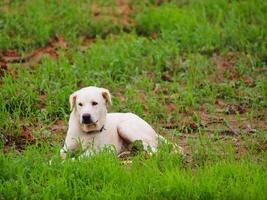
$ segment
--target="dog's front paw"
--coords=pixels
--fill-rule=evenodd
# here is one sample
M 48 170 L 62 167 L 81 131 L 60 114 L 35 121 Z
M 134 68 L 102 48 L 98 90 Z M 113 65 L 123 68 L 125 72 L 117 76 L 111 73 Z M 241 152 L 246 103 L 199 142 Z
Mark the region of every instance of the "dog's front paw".
M 62 160 L 65 160 L 67 156 L 67 155 L 66 151 L 62 148 L 60 151 L 60 156 Z

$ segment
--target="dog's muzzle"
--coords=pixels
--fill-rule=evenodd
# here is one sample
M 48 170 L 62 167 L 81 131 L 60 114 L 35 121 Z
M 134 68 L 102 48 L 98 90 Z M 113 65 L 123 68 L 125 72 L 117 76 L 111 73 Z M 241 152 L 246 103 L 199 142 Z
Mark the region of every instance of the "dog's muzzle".
M 85 124 L 90 124 L 94 123 L 92 119 L 90 114 L 84 114 L 82 117 L 82 123 Z

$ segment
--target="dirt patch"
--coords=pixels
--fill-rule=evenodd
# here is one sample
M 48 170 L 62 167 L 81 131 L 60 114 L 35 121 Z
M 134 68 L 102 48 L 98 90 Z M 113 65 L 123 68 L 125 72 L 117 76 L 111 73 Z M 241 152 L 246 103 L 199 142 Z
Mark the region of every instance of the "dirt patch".
M 68 44 L 63 36 L 57 36 L 50 39 L 47 45 L 43 47 L 35 49 L 35 50 L 27 55 L 23 56 L 20 53 L 13 50 L 8 50 L 4 52 L 0 50 L 0 77 L 3 76 L 4 72 L 8 72 L 12 70 L 11 63 L 21 63 L 23 67 L 34 67 L 38 65 L 41 61 L 44 56 L 47 56 L 53 59 L 58 59 L 59 55 L 59 50 L 63 50 L 68 48 Z M 101 6 L 103 7 L 98 6 L 97 2 L 93 2 L 92 7 L 92 11 L 96 21 L 100 21 L 108 18 L 112 19 L 112 23 L 121 24 L 125 32 L 129 32 L 131 29 L 130 27 L 133 23 L 132 16 L 133 9 L 132 2 L 128 1 L 118 0 L 115 7 L 107 6 Z M 80 50 L 82 51 L 86 50 L 91 43 L 95 43 L 96 39 L 95 37 L 84 36 L 81 43 Z
M 46 47 L 39 48 L 35 50 L 29 55 L 25 57 L 23 64 L 24 66 L 33 67 L 40 63 L 40 62 L 44 56 L 47 56 L 54 59 L 57 59 L 59 55 L 58 52 L 59 49 L 66 49 L 68 46 L 63 36 L 59 36 L 61 37 L 58 37 L 51 39 Z
M 24 126 L 22 130 L 19 134 L 15 134 L 9 135 L 4 136 L 4 152 L 6 153 L 13 147 L 18 151 L 20 152 L 24 150 L 27 145 L 33 144 L 36 142 L 36 138 L 35 137 L 32 133 L 32 128 Z
M 13 50 L 8 50 L 4 52 L 0 52 L 0 58 L 1 62 L 11 63 L 13 62 L 17 62 L 22 60 L 22 58 L 19 52 L 17 52 Z
M 10 0 L 3 0 L 0 5 L 0 12 L 7 13 L 9 12 L 9 6 Z
M 97 2 L 98 1 L 94 1 L 92 5 L 92 12 L 94 17 L 96 21 L 101 21 L 104 19 L 110 18 L 112 21 L 112 23 L 119 24 L 121 24 L 125 32 L 129 32 L 130 30 L 130 26 L 133 25 L 134 22 L 131 15 L 132 15 L 133 11 L 133 6 L 131 1 L 121 0 L 117 0 L 115 6 L 99 6 Z
M 226 79 L 229 80 L 233 80 L 240 77 L 235 68 L 235 67 L 239 57 L 240 57 L 240 53 L 238 52 L 227 52 L 227 53 L 222 55 L 214 54 L 213 58 L 213 62 L 216 66 L 216 78 L 212 81 L 218 82 L 218 81 L 220 82 Z
M 21 62 L 22 58 L 20 54 L 21 53 L 15 52 L 17 51 L 9 50 L 4 52 L 0 50 L 0 77 L 4 75 L 5 72 L 9 72 L 10 71 L 9 68 L 10 68 L 9 65 L 11 63 L 17 62 Z
M 0 77 L 4 75 L 5 71 L 7 71 L 8 67 L 8 64 L 5 62 L 0 62 Z
M 56 60 L 59 56 L 59 51 L 63 50 L 67 50 L 69 46 L 67 42 L 65 40 L 63 36 L 58 36 L 60 37 L 51 38 L 46 46 L 33 50 L 32 52 L 24 56 L 22 56 L 19 52 L 13 51 L 15 50 L 0 51 L 0 77 L 4 75 L 5 72 L 9 73 L 13 76 L 14 80 L 16 78 L 17 70 L 11 65 L 16 63 L 21 65 L 18 67 L 28 67 L 33 68 L 39 65 L 44 57 L 48 57 Z M 96 41 L 96 38 L 90 38 L 86 36 L 82 40 L 82 44 L 79 50 L 83 51 L 87 49 L 90 45 Z M 71 56 L 66 55 L 70 61 L 70 63 L 72 59 Z
M 89 37 L 87 36 L 83 38 L 82 41 L 80 48 L 81 51 L 86 51 L 90 45 L 96 42 L 96 38 L 94 37 Z
M 13 69 L 11 65 L 13 63 L 20 63 L 22 68 L 23 67 L 34 67 L 38 65 L 41 61 L 44 56 L 47 56 L 54 59 L 57 59 L 59 55 L 58 51 L 61 49 L 66 49 L 68 46 L 63 36 L 59 37 L 57 37 L 50 40 L 47 46 L 36 49 L 32 52 L 26 56 L 22 56 L 20 53 L 13 50 L 8 50 L 4 52 L 0 52 L 0 76 L 3 76 L 4 72 L 10 72 L 11 74 L 15 74 Z
M 47 45 L 43 47 L 35 49 L 35 50 L 27 55 L 23 56 L 20 53 L 13 50 L 8 50 L 4 52 L 0 50 L 0 77 L 3 76 L 4 72 L 8 72 L 12 71 L 11 63 L 20 63 L 24 67 L 34 67 L 38 65 L 41 61 L 44 56 L 47 56 L 53 59 L 58 59 L 59 55 L 59 50 L 68 49 L 68 44 L 63 36 L 57 36 L 50 39 Z M 93 2 L 91 6 L 93 15 L 96 21 L 106 20 L 107 18 L 112 19 L 112 23 L 121 24 L 123 28 L 123 31 L 128 32 L 131 30 L 131 26 L 134 24 L 132 16 L 133 8 L 132 1 L 122 0 L 117 0 L 115 6 L 98 6 L 97 1 Z M 90 44 L 95 42 L 97 38 L 93 37 L 84 36 L 81 45 L 80 50 L 83 51 L 87 49 Z M 8 8 L 9 0 L 2 3 L 4 9 Z
M 60 143 L 64 140 L 65 134 L 67 130 L 67 124 L 62 120 L 58 120 L 53 123 L 48 125 L 37 123 L 21 123 L 22 128 L 19 132 L 18 134 L 4 134 L 3 140 L 4 144 L 4 152 L 6 153 L 12 149 L 13 148 L 20 152 L 24 151 L 27 146 L 29 145 L 43 143 L 47 143 L 51 145 L 55 143 Z
M 220 149 L 216 149 L 219 145 L 216 143 L 220 141 L 226 144 L 230 144 L 235 150 L 237 160 L 248 154 L 249 150 L 248 144 L 250 144 L 259 150 L 255 153 L 263 151 L 266 146 L 266 142 L 259 138 L 257 133 L 267 131 L 266 121 L 267 112 L 261 113 L 257 118 L 257 115 L 250 117 L 250 109 L 243 105 L 233 104 L 229 104 L 220 99 L 218 99 L 215 104 L 217 108 L 214 112 L 209 112 L 204 105 L 198 110 L 183 112 L 179 111 L 178 106 L 172 103 L 166 104 L 168 112 L 179 112 L 178 116 L 178 120 L 172 120 L 168 123 L 162 123 L 157 125 L 160 134 L 164 135 L 174 142 L 177 142 L 183 149 L 189 160 L 195 151 L 192 145 L 187 141 L 192 140 L 197 142 L 205 134 L 213 144 L 214 143 L 214 147 L 218 156 L 221 152 L 223 156 L 224 150 Z M 251 138 L 251 143 L 247 141 L 243 138 Z M 175 135 L 171 135 L 173 131 Z
M 61 133 L 65 134 L 67 131 L 67 123 L 66 125 L 65 121 L 61 120 L 59 120 L 57 121 L 53 124 L 49 126 L 49 129 L 55 134 L 63 134 Z

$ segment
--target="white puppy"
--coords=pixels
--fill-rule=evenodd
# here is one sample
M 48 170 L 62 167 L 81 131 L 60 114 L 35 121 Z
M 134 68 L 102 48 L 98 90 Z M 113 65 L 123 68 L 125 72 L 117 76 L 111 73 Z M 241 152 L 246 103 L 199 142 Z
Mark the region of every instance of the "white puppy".
M 68 150 L 73 151 L 77 150 L 77 149 L 80 144 L 84 151 L 83 155 L 88 156 L 94 151 L 97 152 L 107 145 L 113 145 L 118 153 L 121 153 L 127 145 L 137 140 L 141 140 L 146 150 L 150 147 L 152 151 L 156 151 L 158 144 L 158 140 L 163 137 L 159 136 L 148 123 L 136 115 L 131 113 L 107 113 L 107 109 L 108 105 L 111 105 L 111 95 L 107 89 L 95 87 L 86 87 L 74 92 L 70 97 L 70 106 L 72 110 L 69 121 L 69 126 L 64 146 L 61 150 L 61 155 L 62 159 L 66 159 L 66 153 Z

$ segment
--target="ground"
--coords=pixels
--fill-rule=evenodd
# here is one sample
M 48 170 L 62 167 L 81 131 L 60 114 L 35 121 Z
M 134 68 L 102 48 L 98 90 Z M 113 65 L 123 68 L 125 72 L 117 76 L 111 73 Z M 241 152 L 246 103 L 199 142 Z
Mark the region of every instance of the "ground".
M 114 0 L 106 1 L 56 1 L 48 3 L 44 0 L 30 1 L 15 1 L 5 0 L 0 3 L 0 146 L 0 199 L 23 198 L 92 198 L 172 199 L 181 198 L 214 199 L 231 198 L 266 199 L 266 184 L 267 111 L 267 2 L 262 0 L 227 1 L 219 0 L 215 3 L 211 0 L 149 1 Z M 89 84 L 107 88 L 112 93 L 113 105 L 109 112 L 134 112 L 150 123 L 158 133 L 166 137 L 169 141 L 182 147 L 184 155 L 177 153 L 169 146 L 162 146 L 156 155 L 149 156 L 141 151 L 131 153 L 119 158 L 108 151 L 92 158 L 79 161 L 61 161 L 58 153 L 66 134 L 69 112 L 68 97 L 74 91 Z

